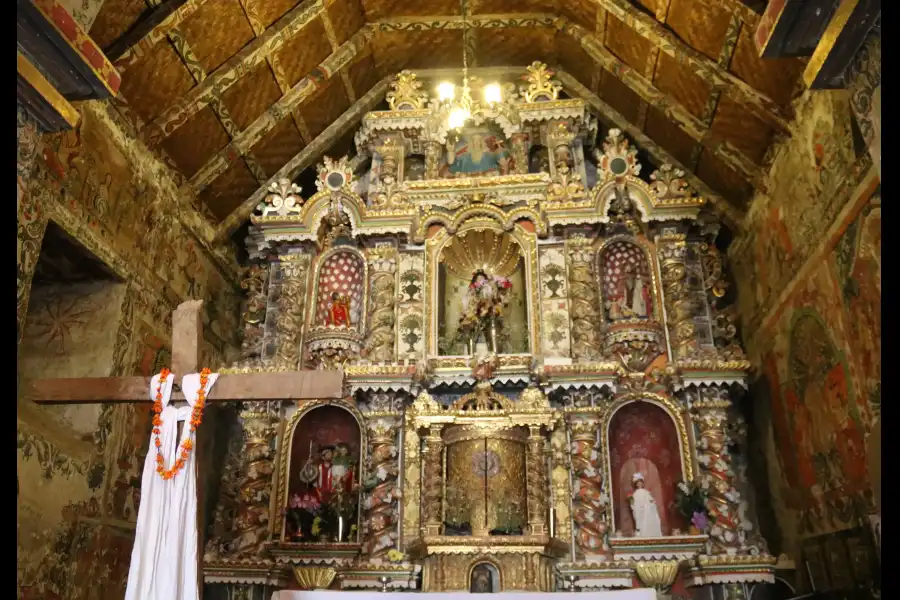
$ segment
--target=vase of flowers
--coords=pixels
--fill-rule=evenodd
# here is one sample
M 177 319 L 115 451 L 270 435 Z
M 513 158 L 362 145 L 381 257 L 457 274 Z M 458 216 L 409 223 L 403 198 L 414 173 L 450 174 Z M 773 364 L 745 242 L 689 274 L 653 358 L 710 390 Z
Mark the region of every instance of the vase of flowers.
M 297 541 L 313 539 L 316 534 L 313 531 L 321 520 L 322 504 L 314 494 L 306 493 L 292 495 L 289 501 L 289 506 L 286 512 L 286 519 L 292 531 L 292 538 Z
M 707 496 L 703 488 L 694 481 L 688 482 L 682 481 L 677 485 L 676 498 L 676 505 L 679 512 L 690 524 L 688 529 L 692 535 L 698 535 L 707 531 L 710 525 L 709 513 L 707 506 Z

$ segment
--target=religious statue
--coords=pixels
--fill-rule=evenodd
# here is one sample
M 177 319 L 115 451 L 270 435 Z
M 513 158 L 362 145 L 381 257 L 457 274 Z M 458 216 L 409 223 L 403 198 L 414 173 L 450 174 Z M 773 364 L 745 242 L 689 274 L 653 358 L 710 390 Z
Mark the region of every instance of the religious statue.
M 354 484 L 354 467 L 349 447 L 346 443 L 341 442 L 335 445 L 335 454 L 331 466 L 331 471 L 332 485 L 347 493 L 351 492 Z
M 484 269 L 478 269 L 473 274 L 472 279 L 462 300 L 462 311 L 459 318 L 458 334 L 468 341 L 470 354 L 474 354 L 474 344 L 483 333 L 491 345 L 491 351 L 497 353 L 496 329 L 500 318 L 509 301 L 508 293 L 512 286 L 511 282 L 504 277 L 496 276 L 490 276 Z
M 514 170 L 513 160 L 502 139 L 488 133 L 472 133 L 467 136 L 461 137 L 453 147 L 448 149 L 448 162 L 441 168 L 441 176 L 445 178 L 502 175 L 506 175 Z
M 349 445 L 343 442 L 339 442 L 333 446 L 324 446 L 318 449 L 318 462 L 314 464 L 312 448 L 309 457 L 300 473 L 300 480 L 312 488 L 312 494 L 299 495 L 296 507 L 292 501 L 290 508 L 300 509 L 301 517 L 315 517 L 317 525 L 314 529 L 304 521 L 298 521 L 298 530 L 309 532 L 314 536 L 322 535 L 335 536 L 340 541 L 355 528 L 356 492 L 358 488 L 355 484 L 354 464 Z
M 651 493 L 645 489 L 644 475 L 638 472 L 633 475 L 632 480 L 635 490 L 628 496 L 635 524 L 635 537 L 662 537 L 661 522 L 656 503 Z
M 491 572 L 486 565 L 481 564 L 476 566 L 472 571 L 471 576 L 470 593 L 492 593 L 493 591 Z
M 629 265 L 626 269 L 624 275 L 617 281 L 615 294 L 607 304 L 609 320 L 613 321 L 632 318 L 648 318 L 652 310 L 652 300 L 649 289 L 642 275 L 636 272 L 633 266 Z
M 350 305 L 348 297 L 337 292 L 333 292 L 331 301 L 328 308 L 328 312 L 326 318 L 326 324 L 330 326 L 341 327 L 345 327 L 350 325 Z

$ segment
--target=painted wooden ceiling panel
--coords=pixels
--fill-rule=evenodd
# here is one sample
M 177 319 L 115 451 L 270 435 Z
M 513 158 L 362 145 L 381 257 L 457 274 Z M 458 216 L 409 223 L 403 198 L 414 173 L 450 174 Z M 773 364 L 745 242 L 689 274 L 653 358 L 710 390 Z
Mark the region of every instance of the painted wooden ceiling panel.
M 561 66 L 588 88 L 592 89 L 595 75 L 599 72 L 599 68 L 591 59 L 578 41 L 561 32 L 556 35 L 556 45 L 558 53 L 558 60 Z
M 263 61 L 254 67 L 248 74 L 244 76 L 222 94 L 222 101 L 239 130 L 244 130 L 270 106 L 282 96 L 281 91 L 267 62 Z
M 291 158 L 305 147 L 301 134 L 297 129 L 292 116 L 287 116 L 280 123 L 252 148 L 251 152 L 263 169 L 268 177 L 274 176 L 281 167 Z
M 144 0 L 106 0 L 101 8 L 89 30 L 89 35 L 100 48 L 106 49 L 135 25 L 143 13 L 149 9 Z
M 229 143 L 230 139 L 222 125 L 213 111 L 211 107 L 206 107 L 194 115 L 162 142 L 162 146 L 185 176 L 189 178 L 194 175 L 205 162 Z
M 325 28 L 321 18 L 316 18 L 310 22 L 281 47 L 275 55 L 276 60 L 288 86 L 292 86 L 307 75 L 331 54 L 332 48 L 327 36 Z
M 703 118 L 706 110 L 711 90 L 710 85 L 702 79 L 693 74 L 689 67 L 660 52 L 656 69 L 654 83 L 659 90 L 670 95 L 685 107 L 690 113 L 699 118 Z
M 157 44 L 129 70 L 123 75 L 121 92 L 135 112 L 145 121 L 150 121 L 174 103 L 181 96 L 193 88 L 195 83 L 188 70 L 168 41 L 164 40 Z
M 526 66 L 537 60 L 552 63 L 554 55 L 554 30 L 547 28 L 492 28 L 475 30 L 475 42 L 477 61 L 478 66 L 502 66 L 513 65 Z
M 326 10 L 334 31 L 337 43 L 342 44 L 364 25 L 365 19 L 359 0 L 332 0 L 328 5 Z
M 446 67 L 461 67 L 463 44 L 463 35 L 461 30 L 425 30 L 423 31 L 380 32 L 372 39 L 372 49 L 376 65 L 382 77 L 407 69 L 416 69 Z
M 200 194 L 200 199 L 204 202 L 216 219 L 220 221 L 226 217 L 257 189 L 259 183 L 243 160 L 239 159 L 220 177 Z
M 616 17 L 609 15 L 606 26 L 606 45 L 610 51 L 629 66 L 643 74 L 646 67 L 647 57 L 651 50 L 652 46 L 650 42 Z
M 367 21 L 377 21 L 382 19 L 419 16 L 438 15 L 443 16 L 460 14 L 460 0 L 428 0 L 428 2 L 417 2 L 409 0 L 362 0 L 362 5 Z
M 644 103 L 639 96 L 616 77 L 608 71 L 602 69 L 599 92 L 600 97 L 621 114 L 632 124 L 638 123 L 641 107 Z
M 667 22 L 670 28 L 683 40 L 696 50 L 704 54 L 715 61 L 721 52 L 732 15 L 724 3 L 717 0 L 672 0 L 668 13 Z
M 723 138 L 740 150 L 749 158 L 758 165 L 762 163 L 765 154 L 771 142 L 774 133 L 771 127 L 761 120 L 753 115 L 749 114 L 735 102 L 724 94 L 720 99 L 711 130 L 715 138 Z
M 697 142 L 673 123 L 660 111 L 651 105 L 648 109 L 646 124 L 644 130 L 647 135 L 661 146 L 685 167 L 690 169 Z
M 722 194 L 725 199 L 736 209 L 740 212 L 745 212 L 753 193 L 753 187 L 731 168 L 726 165 L 705 147 L 701 152 L 696 174 L 713 189 Z
M 274 23 L 291 9 L 299 3 L 298 0 L 245 0 L 245 5 L 248 13 L 251 17 L 256 19 L 262 28 L 267 28 Z
M 208 75 L 237 52 L 255 37 L 251 25 L 244 12 L 239 0 L 217 0 L 213 2 L 207 2 L 183 22 L 179 28 L 194 55 Z
M 739 36 L 731 64 L 731 71 L 741 79 L 756 89 L 768 95 L 774 100 L 784 106 L 788 106 L 795 95 L 799 90 L 798 85 L 805 66 L 801 60 L 796 58 L 764 59 L 759 58 L 752 36 L 752 32 L 744 28 Z
M 353 62 L 348 68 L 348 73 L 352 88 L 358 98 L 362 96 L 370 90 L 379 80 L 378 71 L 370 49 L 367 48 L 364 53 Z
M 318 135 L 342 114 L 350 105 L 341 78 L 337 76 L 330 79 L 300 107 L 300 113 L 305 121 L 309 131 L 313 137 Z

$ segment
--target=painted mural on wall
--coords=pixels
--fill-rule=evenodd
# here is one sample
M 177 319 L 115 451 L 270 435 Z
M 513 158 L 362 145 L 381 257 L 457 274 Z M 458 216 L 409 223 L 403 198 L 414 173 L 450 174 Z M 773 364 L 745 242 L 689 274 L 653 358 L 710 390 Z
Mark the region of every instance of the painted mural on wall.
M 84 103 L 82 124 L 78 131 L 37 138 L 26 123 L 17 128 L 19 203 L 17 265 L 17 329 L 25 333 L 27 320 L 34 322 L 19 352 L 49 366 L 53 377 L 84 376 L 86 368 L 103 368 L 105 375 L 150 374 L 169 362 L 170 313 L 179 302 L 189 298 L 204 298 L 204 341 L 200 350 L 201 362 L 214 368 L 224 363 L 224 352 L 234 344 L 238 297 L 232 283 L 182 224 L 202 221 L 202 216 L 180 212 L 176 186 L 163 172 L 162 164 L 152 164 L 150 153 L 117 128 L 99 103 Z M 39 406 L 19 411 L 17 423 L 19 477 L 17 579 L 19 598 L 64 599 L 98 599 L 123 597 L 140 497 L 140 475 L 149 438 L 150 416 L 147 406 L 83 407 L 71 410 L 92 412 L 90 418 L 47 420 Z M 48 218 L 52 220 L 126 283 L 112 286 L 119 300 L 79 300 L 66 303 L 30 288 Z M 101 344 L 103 359 L 87 360 L 82 354 Z M 30 163 L 22 148 L 39 153 Z

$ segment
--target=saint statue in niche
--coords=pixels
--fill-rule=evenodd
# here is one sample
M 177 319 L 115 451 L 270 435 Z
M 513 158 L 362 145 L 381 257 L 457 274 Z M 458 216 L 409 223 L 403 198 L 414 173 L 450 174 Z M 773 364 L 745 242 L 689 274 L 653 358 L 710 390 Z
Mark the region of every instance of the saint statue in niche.
M 624 273 L 617 281 L 614 294 L 607 303 L 609 319 L 613 321 L 625 319 L 640 318 L 648 318 L 652 310 L 652 300 L 649 288 L 644 278 L 632 265 L 628 265 Z
M 651 493 L 645 487 L 643 474 L 638 472 L 633 475 L 632 479 L 634 490 L 629 496 L 629 500 L 635 525 L 635 537 L 662 537 L 661 522 L 656 503 Z
M 492 593 L 493 591 L 492 572 L 485 564 L 478 564 L 471 572 L 470 593 Z
M 462 336 L 470 345 L 470 354 L 474 354 L 474 345 L 483 333 L 490 344 L 490 352 L 498 352 L 496 330 L 504 310 L 509 302 L 509 291 L 512 286 L 511 282 L 505 277 L 490 275 L 483 269 L 478 269 L 473 274 L 472 279 L 462 299 L 462 311 L 459 318 L 458 335 Z
M 350 325 L 350 303 L 349 298 L 337 292 L 333 292 L 328 309 L 328 313 L 326 317 L 326 324 L 330 326 L 341 327 L 345 327 Z

